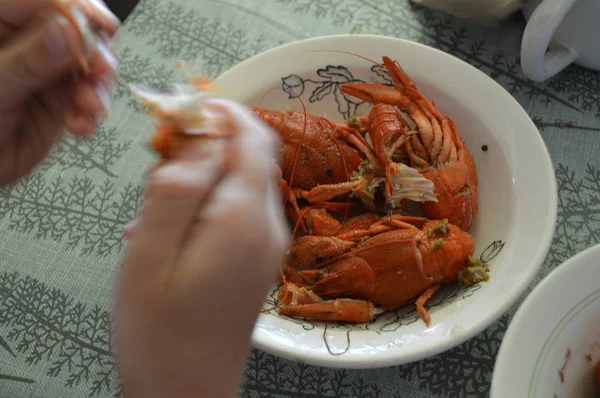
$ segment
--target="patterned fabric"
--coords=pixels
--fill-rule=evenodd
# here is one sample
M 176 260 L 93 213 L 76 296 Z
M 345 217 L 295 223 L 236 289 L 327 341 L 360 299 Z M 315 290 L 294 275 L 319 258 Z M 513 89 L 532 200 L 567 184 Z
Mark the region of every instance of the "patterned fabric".
M 302 38 L 351 32 L 388 35 L 424 43 L 452 54 L 483 70 L 510 92 L 523 105 L 538 126 L 551 153 L 556 170 L 559 192 L 559 210 L 556 234 L 550 253 L 534 285 L 567 258 L 600 241 L 600 159 L 596 155 L 600 149 L 600 74 L 573 66 L 556 78 L 542 84 L 530 82 L 521 73 L 519 63 L 520 38 L 524 24 L 520 17 L 497 27 L 481 28 L 413 5 L 404 0 L 142 0 L 119 34 L 120 81 L 113 110 L 94 138 L 80 141 L 65 136 L 39 170 L 18 184 L 0 191 L 0 396 L 13 398 L 60 397 L 120 397 L 109 335 L 109 319 L 114 282 L 123 245 L 121 228 L 134 217 L 139 203 L 143 173 L 153 159 L 145 146 L 152 129 L 152 121 L 144 115 L 132 98 L 126 85 L 136 81 L 161 89 L 178 77 L 174 61 L 200 58 L 207 62 L 207 71 L 215 76 L 258 52 Z M 379 370 L 359 371 L 322 369 L 285 361 L 255 350 L 248 357 L 245 383 L 239 393 L 244 397 L 487 397 L 495 358 L 515 307 L 481 334 L 450 352 L 410 365 Z

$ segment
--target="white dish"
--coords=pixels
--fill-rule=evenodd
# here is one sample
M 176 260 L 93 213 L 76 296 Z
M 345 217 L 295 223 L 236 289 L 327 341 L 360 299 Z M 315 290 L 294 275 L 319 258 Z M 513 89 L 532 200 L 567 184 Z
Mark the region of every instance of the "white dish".
M 261 314 L 257 321 L 252 340 L 254 346 L 273 354 L 308 364 L 332 367 L 361 368 L 392 366 L 422 359 L 450 349 L 479 333 L 505 313 L 524 291 L 538 271 L 548 251 L 555 225 L 557 202 L 555 178 L 550 157 L 538 131 L 522 107 L 499 85 L 479 70 L 448 54 L 413 42 L 379 36 L 343 35 L 304 40 L 264 52 L 236 66 L 218 78 L 217 83 L 226 96 L 250 106 L 258 106 L 262 97 L 262 107 L 277 109 L 302 109 L 298 101 L 290 98 L 289 92 L 301 95 L 309 112 L 339 121 L 355 113 L 366 114 L 371 106 L 346 99 L 341 93 L 340 84 L 350 81 L 383 81 L 371 62 L 347 54 L 332 52 L 313 52 L 317 50 L 351 51 L 380 62 L 384 54 L 398 61 L 423 93 L 444 113 L 454 119 L 475 160 L 479 176 L 479 214 L 470 230 L 476 241 L 476 255 L 484 254 L 486 260 L 492 257 L 490 281 L 467 289 L 452 287 L 439 292 L 430 302 L 431 326 L 427 328 L 411 306 L 383 315 L 369 325 L 331 325 L 326 328 L 323 324 L 281 317 L 275 311 Z M 265 308 L 273 306 L 275 292 L 265 301 Z M 280 88 L 263 96 L 272 87 Z
M 595 397 L 593 367 L 600 358 L 600 267 L 600 244 L 578 254 L 561 265 L 543 280 L 526 299 L 513 319 L 505 335 L 496 361 L 491 390 L 491 398 L 517 397 L 530 398 L 591 398 Z

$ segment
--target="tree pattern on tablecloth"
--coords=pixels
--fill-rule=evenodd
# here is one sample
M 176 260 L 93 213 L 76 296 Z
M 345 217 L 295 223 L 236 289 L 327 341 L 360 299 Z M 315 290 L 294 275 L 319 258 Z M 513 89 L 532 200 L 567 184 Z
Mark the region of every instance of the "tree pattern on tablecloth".
M 124 135 L 119 132 L 117 128 L 111 128 L 101 127 L 92 137 L 86 138 L 78 138 L 68 135 L 61 138 L 53 148 L 41 165 L 40 170 L 46 170 L 53 166 L 58 166 L 63 169 L 72 169 L 88 171 L 93 170 L 97 170 L 109 177 L 115 178 L 118 175 L 112 170 L 117 162 L 131 149 L 131 140 L 121 137 Z
M 559 206 L 555 236 L 548 257 L 550 267 L 554 268 L 575 254 L 592 246 L 600 241 L 600 168 L 588 164 L 584 176 L 579 176 L 567 166 L 559 164 L 555 172 L 558 186 L 559 198 L 558 196 Z
M 504 316 L 479 335 L 459 346 L 443 354 L 412 364 L 399 367 L 398 371 L 403 379 L 412 380 L 418 383 L 419 387 L 443 397 L 467 398 L 487 396 L 495 359 L 505 331 L 509 322 L 508 316 Z
M 0 380 L 3 380 L 13 382 L 23 383 L 30 384 L 34 384 L 35 380 L 29 378 L 21 377 L 10 374 L 6 374 L 2 373 L 2 368 L 0 368 Z M 13 350 L 8 342 L 0 335 L 0 348 L 4 350 L 10 354 L 14 358 L 18 357 Z
M 104 122 L 95 137 L 81 141 L 65 135 L 36 172 L 14 185 L 0 190 L 0 227 L 5 234 L 19 234 L 36 242 L 50 242 L 63 245 L 66 257 L 118 259 L 123 243 L 121 228 L 135 217 L 141 194 L 140 181 L 130 181 L 119 174 L 125 159 L 136 155 L 141 146 L 133 143 L 137 125 L 128 121 L 132 113 L 138 118 L 144 110 L 131 95 L 129 85 L 136 82 L 162 91 L 179 77 L 175 61 L 201 59 L 207 74 L 215 76 L 256 53 L 299 38 L 309 37 L 331 25 L 331 32 L 381 34 L 413 40 L 446 51 L 480 69 L 501 84 L 528 110 L 541 132 L 600 132 L 600 74 L 573 65 L 546 83 L 529 82 L 521 73 L 518 47 L 522 21 L 510 20 L 501 28 L 484 29 L 401 0 L 267 0 L 257 8 L 239 0 L 143 0 L 122 29 L 120 43 L 118 77 L 114 108 L 125 110 L 120 119 Z M 90 397 L 121 397 L 109 336 L 109 310 L 83 301 L 32 277 L 26 267 L 16 272 L 0 271 L 0 353 L 17 366 L 0 369 L 0 385 L 23 386 L 23 397 L 28 395 L 26 388 L 40 382 L 31 371 L 41 369 L 48 378 L 62 380 L 66 390 L 52 395 L 65 397 L 75 387 L 85 387 Z M 472 397 L 487 396 L 495 357 L 511 316 L 507 314 L 480 335 L 446 353 L 412 364 L 369 372 L 319 368 L 291 362 L 252 349 L 239 395 L 246 397 Z M 600 242 L 600 166 L 596 159 L 570 159 L 559 156 L 555 164 L 559 195 L 559 205 L 556 234 L 541 276 L 583 249 Z M 335 82 L 326 71 L 315 96 L 335 95 Z M 300 82 L 293 77 L 284 82 L 291 87 Z M 258 18 L 252 26 L 244 22 L 245 18 Z M 380 82 L 390 84 L 382 72 Z M 219 5 L 221 12 L 210 11 Z
M 378 398 L 382 396 L 382 390 L 380 386 L 361 377 L 350 377 L 350 371 L 344 370 L 336 370 L 293 363 L 270 355 L 257 350 L 252 350 L 248 358 L 245 376 L 245 381 L 241 390 L 240 397 L 270 397 L 274 396 L 293 397 L 300 396 L 308 398 L 327 397 L 337 397 L 360 398 L 367 397 Z
M 141 196 L 142 187 L 130 184 L 118 189 L 109 179 L 102 182 L 95 181 L 88 177 L 74 177 L 67 179 L 60 176 L 50 180 L 43 175 L 38 173 L 25 178 L 17 184 L 0 190 L 0 220 L 4 219 L 8 220 L 8 231 L 30 235 L 38 239 L 48 239 L 65 243 L 67 249 L 77 250 L 83 255 L 106 256 L 120 252 L 123 244 L 122 228 L 135 217 Z
M 217 19 L 207 18 L 200 13 L 173 2 L 166 2 L 155 0 L 143 0 L 130 17 L 129 22 L 129 30 L 134 36 L 142 37 L 156 47 L 161 55 L 169 59 L 181 59 L 202 60 L 203 72 L 210 76 L 216 77 L 231 66 L 268 48 L 265 36 L 249 37 L 245 31 L 232 23 L 224 23 Z
M 28 365 L 36 365 L 43 361 L 48 364 L 46 371 L 47 376 L 64 378 L 66 387 L 78 386 L 84 384 L 89 386 L 89 396 L 93 397 L 119 390 L 115 369 L 115 362 L 111 353 L 109 333 L 109 312 L 97 306 L 89 307 L 57 289 L 50 288 L 43 283 L 30 277 L 23 277 L 16 273 L 2 272 L 0 276 L 0 325 L 8 330 L 7 338 L 16 344 L 16 351 L 24 355 L 24 362 Z
M 542 132 L 546 131 L 551 128 L 558 128 L 562 130 L 569 131 L 596 131 L 600 132 L 600 126 L 586 125 L 582 125 L 572 121 L 568 121 L 559 119 L 555 119 L 554 121 L 548 121 L 543 118 L 539 117 L 533 117 L 532 119 L 537 128 Z

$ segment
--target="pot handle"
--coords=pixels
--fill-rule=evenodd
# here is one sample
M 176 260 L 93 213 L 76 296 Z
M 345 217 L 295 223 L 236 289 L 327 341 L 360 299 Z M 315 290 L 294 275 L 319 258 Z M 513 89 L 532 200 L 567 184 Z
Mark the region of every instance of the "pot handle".
M 578 0 L 544 0 L 534 11 L 529 20 L 524 31 L 521 50 L 521 66 L 524 74 L 533 81 L 543 81 L 557 74 L 573 62 L 579 56 L 575 50 L 560 44 L 555 45 L 546 52 L 553 36 L 567 14 Z

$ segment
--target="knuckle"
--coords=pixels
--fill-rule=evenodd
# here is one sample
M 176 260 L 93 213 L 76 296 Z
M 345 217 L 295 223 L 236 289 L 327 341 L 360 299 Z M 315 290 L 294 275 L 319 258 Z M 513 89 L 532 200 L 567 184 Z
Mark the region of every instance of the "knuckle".
M 36 57 L 22 51 L 18 51 L 14 56 L 12 66 L 12 75 L 18 82 L 26 84 L 34 80 L 39 76 L 40 70 L 40 64 Z
M 148 194 L 153 196 L 168 197 L 184 197 L 193 192 L 194 188 L 190 181 L 183 178 L 170 175 L 170 173 L 164 173 L 159 170 L 149 175 L 147 185 Z
M 260 248 L 266 243 L 264 241 L 267 234 L 265 218 L 261 213 L 256 211 L 250 206 L 245 203 L 235 207 L 235 203 L 231 203 L 234 207 L 228 209 L 227 219 L 232 226 L 235 226 L 235 231 L 238 236 L 238 243 L 240 247 L 246 250 L 255 251 Z
M 164 173 L 163 174 L 160 169 L 154 171 L 148 175 L 147 180 L 147 190 L 149 194 L 159 194 L 165 191 L 169 191 L 169 190 L 173 184 L 173 181 L 167 178 L 165 178 Z
M 148 190 L 157 195 L 166 196 L 174 198 L 192 198 L 201 196 L 208 191 L 217 183 L 218 171 L 217 165 L 210 162 L 203 162 L 205 163 L 191 165 L 184 163 L 175 163 L 164 165 L 153 170 L 148 176 Z

